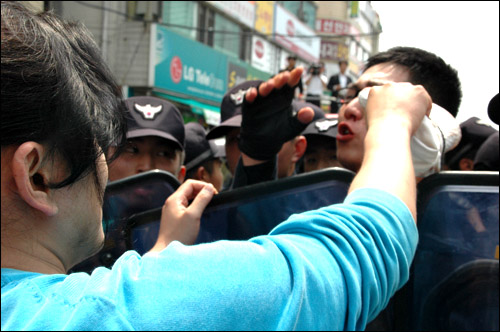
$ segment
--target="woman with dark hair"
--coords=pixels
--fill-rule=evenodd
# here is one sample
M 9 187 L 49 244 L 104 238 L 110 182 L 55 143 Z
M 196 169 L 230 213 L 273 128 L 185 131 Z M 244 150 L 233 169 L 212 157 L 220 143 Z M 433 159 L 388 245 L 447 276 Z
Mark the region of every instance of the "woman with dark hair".
M 50 188 L 60 188 L 73 183 L 89 173 L 96 173 L 99 156 L 113 144 L 123 140 L 125 133 L 124 110 L 120 91 L 109 70 L 101 58 L 99 49 L 84 26 L 80 24 L 61 21 L 50 15 L 35 16 L 27 12 L 23 12 L 14 5 L 8 9 L 2 3 L 2 17 L 7 14 L 10 19 L 2 20 L 2 127 L 1 134 L 2 146 L 21 144 L 28 141 L 43 142 L 47 149 L 47 156 L 59 156 L 67 161 L 68 175 L 60 180 L 46 183 Z M 31 16 L 40 24 L 22 24 L 31 20 Z

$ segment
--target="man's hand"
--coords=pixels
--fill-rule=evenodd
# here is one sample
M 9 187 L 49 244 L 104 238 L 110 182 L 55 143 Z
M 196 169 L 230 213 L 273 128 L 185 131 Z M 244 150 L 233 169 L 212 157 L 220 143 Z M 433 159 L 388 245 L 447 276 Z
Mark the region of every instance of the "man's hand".
M 410 147 L 410 139 L 420 125 L 425 114 L 429 114 L 432 106 L 432 101 L 426 90 L 421 86 L 415 86 L 409 83 L 391 83 L 370 88 L 369 95 L 365 109 L 368 129 L 364 142 L 364 157 L 360 170 L 352 182 L 348 193 L 360 188 L 377 188 L 391 193 L 402 200 L 407 206 L 416 220 L 416 184 Z
M 383 125 L 388 126 L 388 122 L 396 122 L 400 125 L 409 130 L 411 136 L 416 132 L 422 122 L 424 116 L 429 115 L 432 105 L 432 101 L 426 90 L 422 86 L 409 83 L 391 83 L 381 86 L 377 86 L 370 88 L 369 96 L 366 107 L 368 128 L 378 125 Z
M 243 105 L 242 114 L 242 122 L 239 146 L 243 154 L 255 160 L 264 161 L 272 159 L 279 151 L 284 143 L 300 134 L 314 117 L 314 111 L 310 108 L 301 109 L 294 117 L 293 113 L 292 102 L 294 95 L 294 89 L 301 77 L 304 68 L 300 67 L 290 72 L 284 72 L 277 75 L 273 78 L 259 85 L 258 89 L 254 87 L 247 92 Z
M 160 228 L 157 242 L 150 251 L 154 252 L 163 250 L 171 242 L 175 240 L 187 245 L 191 245 L 195 242 L 199 232 L 201 216 L 204 210 L 214 195 L 217 191 L 212 184 L 199 181 L 187 180 L 167 199 L 163 207 L 162 211 Z M 192 199 L 193 201 L 189 204 Z

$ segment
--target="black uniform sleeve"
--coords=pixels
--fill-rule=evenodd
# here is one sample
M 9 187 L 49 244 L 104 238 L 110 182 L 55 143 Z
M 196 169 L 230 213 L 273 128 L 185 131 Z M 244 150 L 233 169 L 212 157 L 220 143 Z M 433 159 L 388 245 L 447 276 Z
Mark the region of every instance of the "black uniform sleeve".
M 277 179 L 277 156 L 270 160 L 258 165 L 252 166 L 244 166 L 241 157 L 238 163 L 235 173 L 231 189 L 234 189 L 258 183 Z

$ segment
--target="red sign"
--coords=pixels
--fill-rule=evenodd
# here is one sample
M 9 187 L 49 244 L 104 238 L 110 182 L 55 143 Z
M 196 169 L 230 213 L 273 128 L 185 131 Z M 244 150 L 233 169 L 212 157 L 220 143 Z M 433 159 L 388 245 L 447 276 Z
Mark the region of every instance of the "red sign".
M 339 35 L 345 35 L 350 33 L 350 24 L 347 22 L 329 19 L 317 19 L 316 22 L 316 31 L 319 32 L 332 34 Z
M 181 81 L 182 77 L 182 63 L 179 57 L 178 56 L 174 56 L 171 61 L 170 66 L 170 74 L 173 82 L 177 84 Z
M 257 40 L 255 44 L 255 53 L 257 57 L 257 58 L 261 59 L 263 57 L 264 53 L 264 46 L 262 42 L 263 41 Z
M 295 27 L 292 21 L 288 19 L 286 27 L 287 35 L 293 37 L 295 34 Z

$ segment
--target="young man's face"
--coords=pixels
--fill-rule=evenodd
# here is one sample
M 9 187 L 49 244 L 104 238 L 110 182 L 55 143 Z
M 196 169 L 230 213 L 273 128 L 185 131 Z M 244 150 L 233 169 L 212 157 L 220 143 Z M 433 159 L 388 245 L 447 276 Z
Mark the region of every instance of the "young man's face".
M 367 127 L 364 109 L 361 106 L 357 97 L 351 101 L 343 105 L 339 111 L 339 121 L 337 139 L 337 157 L 342 166 L 355 172 L 359 171 L 364 155 L 364 141 L 367 131 Z M 410 74 L 408 68 L 403 66 L 391 63 L 382 63 L 369 68 L 360 76 L 355 85 L 358 92 L 364 88 L 372 86 L 382 85 L 389 82 L 410 82 Z M 354 90 L 348 93 L 352 95 L 356 93 Z
M 178 177 L 181 165 L 181 159 L 182 153 L 175 149 L 175 144 L 165 139 L 154 136 L 147 136 L 143 137 L 129 139 L 126 147 L 120 156 L 109 165 L 109 180 L 113 181 L 155 169 L 165 170 Z
M 345 73 L 345 72 L 347 68 L 347 63 L 343 62 L 341 64 L 340 62 L 339 68 L 340 66 L 340 71 L 341 73 Z
M 304 172 L 309 172 L 326 168 L 333 167 L 342 167 L 337 159 L 335 139 L 326 137 L 308 136 L 307 139 L 307 149 L 304 155 Z
M 241 151 L 240 151 L 238 143 L 239 140 L 240 128 L 238 127 L 229 131 L 226 137 L 225 149 L 226 155 L 227 165 L 230 172 L 234 176 L 239 159 L 241 155 Z
M 222 162 L 220 158 L 216 159 L 214 159 L 210 162 L 212 162 L 212 171 L 211 173 L 207 173 L 207 178 L 205 181 L 213 184 L 215 188 L 219 191 L 221 191 L 223 184 Z

